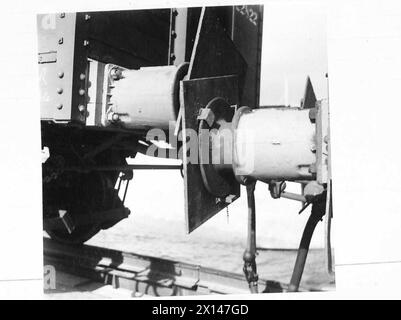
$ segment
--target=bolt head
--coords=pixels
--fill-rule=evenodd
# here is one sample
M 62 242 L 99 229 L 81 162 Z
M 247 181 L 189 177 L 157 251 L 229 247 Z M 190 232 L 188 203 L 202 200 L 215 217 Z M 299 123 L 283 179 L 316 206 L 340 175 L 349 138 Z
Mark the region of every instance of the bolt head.
M 61 103 L 60 103 L 57 105 L 57 109 L 60 110 L 63 108 L 63 104 Z
M 111 76 L 113 80 L 118 80 L 122 78 L 122 72 L 121 70 L 117 68 L 113 68 L 111 71 Z
M 63 89 L 61 88 L 57 88 L 57 92 L 58 94 L 62 94 L 63 93 Z
M 81 73 L 80 76 L 80 80 L 85 80 L 86 76 L 85 74 Z
M 80 89 L 79 91 L 79 95 L 81 95 L 81 96 L 85 95 L 85 90 L 84 89 Z
M 118 121 L 119 119 L 119 115 L 117 113 L 113 113 L 112 117 L 112 121 Z
M 58 73 L 58 77 L 61 78 L 65 77 L 64 76 L 64 72 L 63 71 L 59 71 Z
M 80 105 L 79 104 L 78 109 L 81 113 L 85 111 L 85 106 L 84 105 Z
M 63 44 L 63 38 L 60 38 L 58 41 L 59 44 Z

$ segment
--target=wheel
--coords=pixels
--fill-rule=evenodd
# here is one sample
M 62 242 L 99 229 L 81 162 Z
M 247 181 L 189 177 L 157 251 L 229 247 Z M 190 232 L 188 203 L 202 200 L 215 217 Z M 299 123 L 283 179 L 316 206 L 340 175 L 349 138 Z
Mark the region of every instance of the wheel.
M 69 244 L 81 244 L 87 241 L 102 229 L 106 229 L 112 226 L 129 214 L 129 210 L 124 205 L 115 189 L 116 182 L 119 178 L 120 172 L 116 170 L 100 171 L 98 167 L 106 166 L 120 166 L 126 164 L 126 157 L 132 153 L 113 146 L 108 145 L 109 141 L 117 141 L 114 134 L 86 131 L 76 127 L 62 127 L 42 122 L 41 130 L 42 136 L 42 149 L 45 145 L 49 151 L 49 155 L 42 165 L 43 211 L 44 229 L 52 239 Z M 66 213 L 66 219 L 61 221 L 59 219 L 62 212 Z M 107 145 L 102 150 L 101 145 Z M 65 226 L 65 221 L 69 221 Z
M 106 210 L 111 207 L 114 191 L 114 186 L 110 180 L 106 175 L 99 172 L 84 173 L 72 172 L 66 172 L 50 183 L 45 183 L 43 187 L 43 202 L 44 218 L 51 218 L 58 217 L 59 210 L 65 210 L 73 220 L 80 216 L 87 215 L 93 215 L 101 211 Z M 60 242 L 71 244 L 81 244 L 87 241 L 101 230 L 102 226 L 96 219 L 89 219 L 90 223 L 83 225 L 76 226 L 71 233 L 66 229 L 44 229 L 51 238 Z

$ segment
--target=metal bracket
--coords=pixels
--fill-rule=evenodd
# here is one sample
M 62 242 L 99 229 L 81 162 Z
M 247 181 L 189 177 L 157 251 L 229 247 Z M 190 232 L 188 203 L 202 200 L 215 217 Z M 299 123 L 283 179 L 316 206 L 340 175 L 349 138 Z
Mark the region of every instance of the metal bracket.
M 317 182 L 321 184 L 326 184 L 331 180 L 329 166 L 330 158 L 330 148 L 329 125 L 329 106 L 327 100 L 321 100 L 316 103 L 316 143 L 317 141 L 316 150 L 316 170 Z
M 199 111 L 199 116 L 198 114 L 197 120 L 205 120 L 209 127 L 211 127 L 213 124 L 215 120 L 215 115 L 211 109 L 209 108 L 201 108 Z

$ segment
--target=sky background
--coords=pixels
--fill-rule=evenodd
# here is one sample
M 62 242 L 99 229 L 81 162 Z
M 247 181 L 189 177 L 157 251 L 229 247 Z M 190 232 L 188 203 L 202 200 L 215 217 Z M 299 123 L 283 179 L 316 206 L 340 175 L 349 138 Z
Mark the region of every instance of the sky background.
M 328 64 L 327 53 L 327 36 L 325 4 L 317 2 L 306 5 L 304 3 L 275 2 L 264 5 L 263 38 L 260 105 L 279 104 L 298 106 L 303 95 L 307 76 L 310 76 L 318 99 L 327 98 L 327 82 L 325 76 Z

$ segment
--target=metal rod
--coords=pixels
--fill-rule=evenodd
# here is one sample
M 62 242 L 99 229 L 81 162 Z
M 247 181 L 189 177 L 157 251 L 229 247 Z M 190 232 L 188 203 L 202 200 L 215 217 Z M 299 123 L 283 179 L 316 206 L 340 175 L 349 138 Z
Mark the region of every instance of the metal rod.
M 255 186 L 256 182 L 252 182 L 246 185 L 247 192 L 248 208 L 248 229 L 247 244 L 246 249 L 243 255 L 244 265 L 243 270 L 246 278 L 248 282 L 251 293 L 258 293 L 258 277 L 256 263 L 255 259 L 256 257 L 256 218 L 255 199 L 254 194 Z
M 125 203 L 126 196 L 130 180 L 126 180 L 126 184 L 123 197 L 122 202 L 123 203 Z
M 178 295 L 187 294 L 205 294 L 206 289 L 211 293 L 227 294 L 240 293 L 248 293 L 246 280 L 243 275 L 226 271 L 209 268 L 186 262 L 169 260 L 161 258 L 153 258 L 132 252 L 127 252 L 88 245 L 72 246 L 43 237 L 43 245 L 45 264 L 51 264 L 58 270 L 68 270 L 68 274 L 98 281 L 104 282 L 99 275 L 110 276 L 114 275 L 123 280 L 117 283 L 119 287 L 147 295 L 169 294 Z M 282 283 L 273 283 L 264 279 L 259 282 L 265 286 L 267 291 L 282 291 L 286 286 Z M 170 289 L 165 285 L 165 281 L 160 281 L 160 273 L 164 278 L 172 281 Z M 119 263 L 102 264 L 104 258 Z M 177 275 L 177 269 L 183 270 Z
M 319 221 L 321 220 L 325 213 L 325 199 L 315 203 L 313 203 L 312 207 L 311 214 L 306 224 L 301 240 L 299 247 L 298 252 L 291 279 L 288 291 L 290 292 L 294 292 L 298 291 L 307 257 L 312 236 L 316 226 Z
M 302 202 L 306 202 L 306 198 L 302 195 L 289 192 L 282 191 L 280 195 L 281 197 L 285 198 Z
M 121 177 L 119 177 L 118 180 L 118 186 L 116 190 L 114 190 L 115 196 L 114 198 L 113 196 L 113 207 L 115 207 L 116 201 L 116 200 L 118 197 L 118 196 L 120 189 L 122 181 Z
M 251 252 L 256 252 L 256 215 L 255 200 L 254 193 L 255 187 L 255 183 L 251 183 L 253 184 L 247 185 L 248 213 L 248 245 L 247 249 Z
M 333 266 L 332 248 L 331 245 L 331 230 L 332 208 L 332 190 L 331 179 L 327 186 L 327 195 L 326 204 L 325 225 L 325 239 L 326 261 L 326 267 L 329 275 L 332 275 L 334 273 Z
M 113 166 L 92 166 L 80 167 L 76 166 L 62 168 L 63 171 L 76 171 L 80 172 L 95 171 L 115 171 L 138 170 L 178 170 L 182 169 L 182 165 L 152 165 L 137 164 L 133 165 Z

